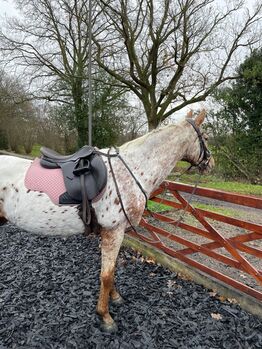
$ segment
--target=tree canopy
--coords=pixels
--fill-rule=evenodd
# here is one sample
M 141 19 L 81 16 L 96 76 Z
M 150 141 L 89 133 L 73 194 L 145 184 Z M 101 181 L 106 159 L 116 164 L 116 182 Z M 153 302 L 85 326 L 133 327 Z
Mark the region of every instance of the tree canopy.
M 213 0 L 112 0 L 99 0 L 93 1 L 92 23 L 89 23 L 88 0 L 15 0 L 22 15 L 18 18 L 8 19 L 6 25 L 0 29 L 0 50 L 4 56 L 3 61 L 9 67 L 22 74 L 24 80 L 28 80 L 33 98 L 44 98 L 49 101 L 59 101 L 72 105 L 76 119 L 80 145 L 86 142 L 87 132 L 87 116 L 84 108 L 87 85 L 88 51 L 88 29 L 92 26 L 93 73 L 97 71 L 97 65 L 114 78 L 114 85 L 132 91 L 141 101 L 147 118 L 149 129 L 154 128 L 176 111 L 190 104 L 204 100 L 223 82 L 236 78 L 232 68 L 241 49 L 252 47 L 258 43 L 260 31 L 259 24 L 262 4 L 250 11 L 244 7 L 245 1 L 239 0 L 220 2 Z
M 142 101 L 150 129 L 154 128 L 161 122 L 178 110 L 192 103 L 203 101 L 221 84 L 237 77 L 232 68 L 238 55 L 244 47 L 251 47 L 258 42 L 260 33 L 259 26 L 262 5 L 260 4 L 251 12 L 244 8 L 245 1 L 225 1 L 219 2 L 212 0 L 139 0 L 134 1 L 120 0 L 98 0 L 100 15 L 96 19 L 98 23 L 94 32 L 93 39 L 96 45 L 96 62 L 124 86 L 132 91 Z
M 43 99 L 50 102 L 67 104 L 74 115 L 74 125 L 77 130 L 79 147 L 87 143 L 88 131 L 88 108 L 86 108 L 88 91 L 88 50 L 89 42 L 88 37 L 89 21 L 89 0 L 15 0 L 22 16 L 15 18 L 9 18 L 0 31 L 0 50 L 8 67 L 21 75 L 21 80 L 30 85 L 30 94 L 27 98 L 36 99 Z M 93 66 L 91 75 L 101 75 L 98 68 Z M 112 86 L 112 77 L 107 77 L 105 71 L 103 77 L 105 85 L 109 79 Z M 117 95 L 121 95 L 120 89 Z
M 223 150 L 220 155 L 222 156 L 221 161 L 225 155 L 224 167 L 228 170 L 230 175 L 235 174 L 240 174 L 256 182 L 262 181 L 261 157 L 262 151 L 262 50 L 260 49 L 255 51 L 238 67 L 237 72 L 240 77 L 235 83 L 228 87 L 218 90 L 215 97 L 223 107 L 215 114 L 216 121 L 214 131 L 218 137 L 218 141 Z

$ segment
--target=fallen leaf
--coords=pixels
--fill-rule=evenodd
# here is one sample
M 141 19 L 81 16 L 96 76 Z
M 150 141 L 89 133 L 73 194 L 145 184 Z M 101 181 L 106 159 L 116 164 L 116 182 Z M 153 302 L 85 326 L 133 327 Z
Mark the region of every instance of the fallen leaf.
M 209 292 L 209 295 L 212 297 L 214 297 L 218 294 L 215 292 Z
M 222 302 L 223 302 L 227 300 L 227 298 L 223 296 L 219 296 L 218 299 Z
M 211 313 L 211 317 L 216 320 L 221 320 L 222 319 L 222 315 L 218 313 Z
M 229 298 L 227 299 L 230 303 L 234 304 L 237 304 L 237 300 L 233 298 Z
M 147 260 L 146 258 L 146 262 L 150 264 L 155 264 L 155 261 L 152 259 L 148 258 Z
M 167 283 L 168 288 L 171 288 L 175 286 L 176 282 L 175 280 L 168 280 Z

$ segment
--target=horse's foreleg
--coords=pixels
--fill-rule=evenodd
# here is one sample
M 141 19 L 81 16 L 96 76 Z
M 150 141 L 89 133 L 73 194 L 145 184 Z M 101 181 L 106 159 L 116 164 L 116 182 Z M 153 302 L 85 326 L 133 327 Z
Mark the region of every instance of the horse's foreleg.
M 119 228 L 115 230 L 107 230 L 109 231 L 102 230 L 101 235 L 102 242 L 101 243 L 101 253 L 102 257 L 101 270 L 101 274 L 100 276 L 101 282 L 99 298 L 97 306 L 97 310 L 98 314 L 102 317 L 104 324 L 104 328 L 107 330 L 114 330 L 116 326 L 114 323 L 114 321 L 109 313 L 109 301 L 110 295 L 114 301 L 121 298 L 114 285 L 114 278 L 115 264 L 124 235 L 124 229 Z

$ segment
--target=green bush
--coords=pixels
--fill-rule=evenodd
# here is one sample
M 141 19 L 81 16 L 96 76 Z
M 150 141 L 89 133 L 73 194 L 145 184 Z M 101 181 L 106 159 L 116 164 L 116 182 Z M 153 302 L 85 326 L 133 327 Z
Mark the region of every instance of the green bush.
M 8 141 L 7 136 L 5 132 L 5 131 L 0 129 L 0 149 L 7 150 L 8 148 Z

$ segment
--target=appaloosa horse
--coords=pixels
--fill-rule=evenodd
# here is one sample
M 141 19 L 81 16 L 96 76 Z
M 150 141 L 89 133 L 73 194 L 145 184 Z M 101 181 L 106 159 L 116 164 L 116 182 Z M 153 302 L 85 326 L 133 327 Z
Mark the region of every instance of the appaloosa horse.
M 141 191 L 135 181 L 119 158 L 112 158 L 112 164 L 121 195 L 125 210 L 130 222 L 126 218 L 121 207 L 107 159 L 105 157 L 105 163 L 108 169 L 108 180 L 105 192 L 100 200 L 93 204 L 99 224 L 102 226 L 101 237 L 101 251 L 102 257 L 100 293 L 96 311 L 102 316 L 104 326 L 108 331 L 117 327 L 109 313 L 109 297 L 114 302 L 121 302 L 122 298 L 115 288 L 114 281 L 114 274 L 115 264 L 124 235 L 125 231 L 129 224 L 138 225 L 145 206 L 145 196 Z M 177 161 L 183 159 L 192 164 L 199 164 L 204 159 L 206 170 L 212 168 L 214 164 L 213 157 L 208 154 L 208 160 L 203 158 L 207 156 L 203 151 L 203 145 L 206 150 L 205 141 L 198 130 L 205 117 L 205 112 L 203 111 L 194 119 L 194 125 L 190 124 L 187 119 L 182 121 L 175 125 L 170 125 L 153 131 L 137 139 L 122 145 L 119 149 L 121 155 L 139 181 L 148 197 L 152 191 L 158 187 L 174 167 Z M 26 174 L 32 162 L 28 160 L 10 156 L 0 156 L 0 218 L 5 219 L 30 232 L 45 235 L 57 235 L 66 236 L 84 232 L 84 225 L 79 216 L 77 206 L 63 206 L 55 205 L 46 194 L 41 192 L 31 191 L 26 188 L 24 183 Z

